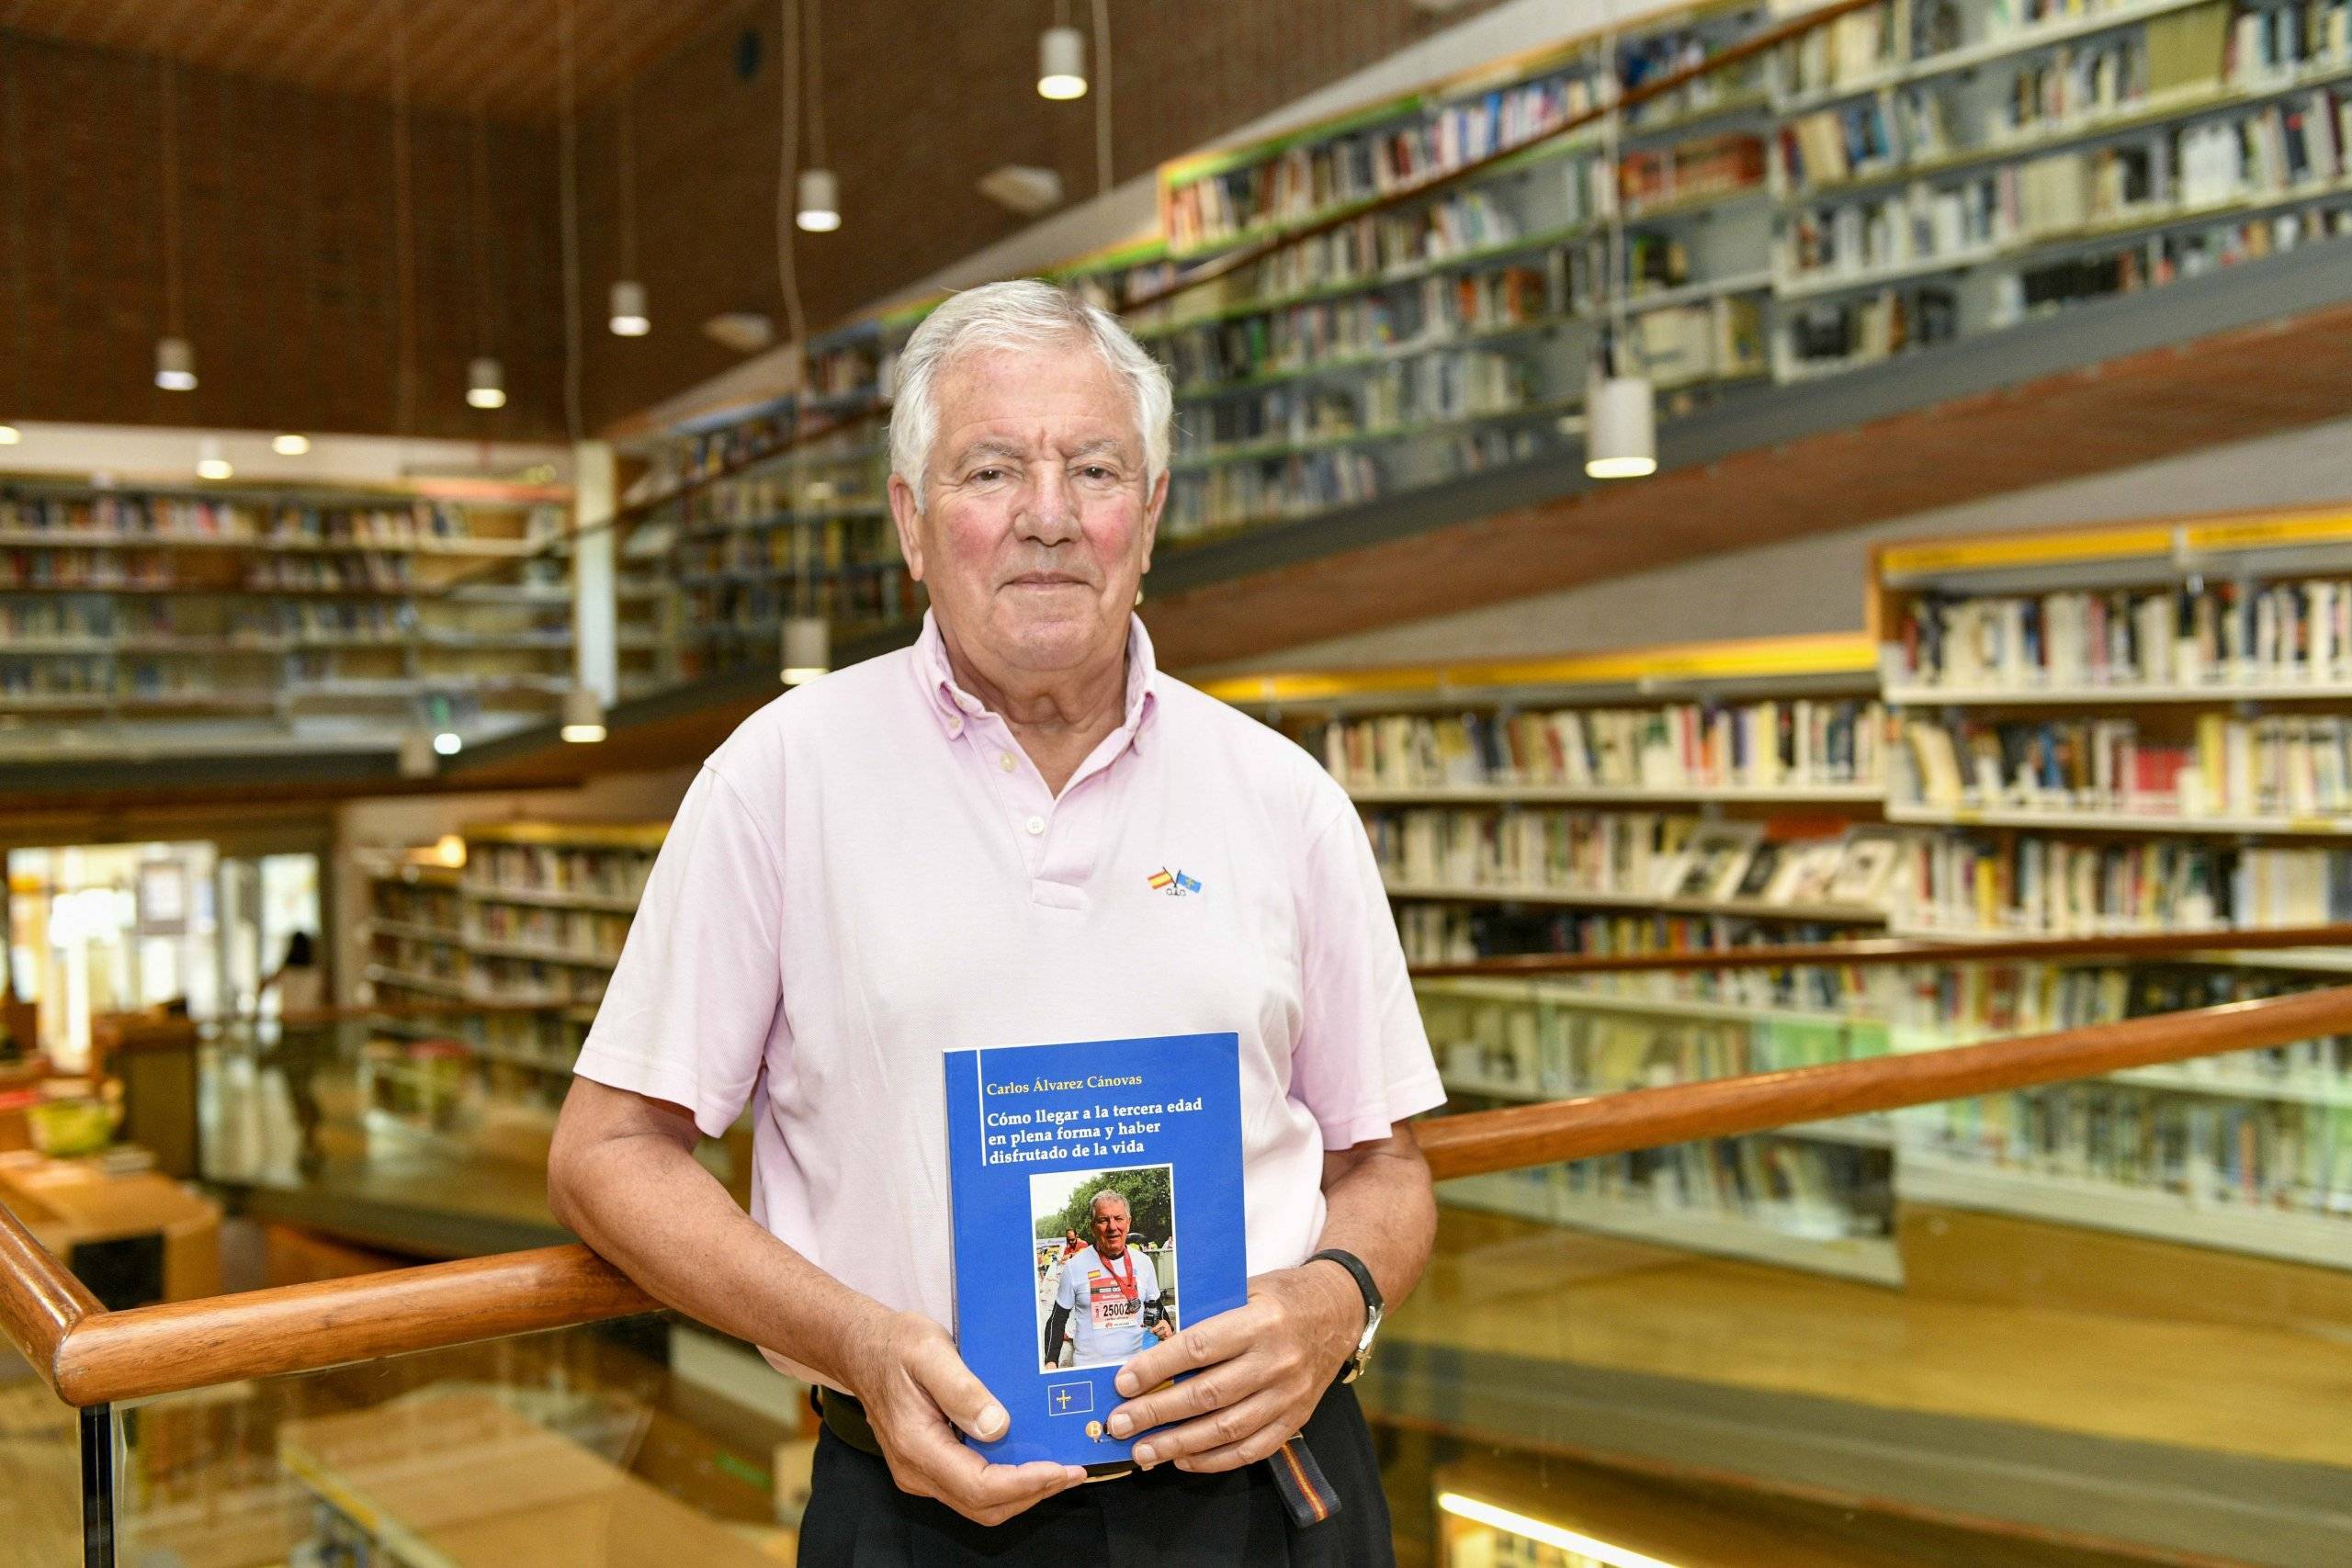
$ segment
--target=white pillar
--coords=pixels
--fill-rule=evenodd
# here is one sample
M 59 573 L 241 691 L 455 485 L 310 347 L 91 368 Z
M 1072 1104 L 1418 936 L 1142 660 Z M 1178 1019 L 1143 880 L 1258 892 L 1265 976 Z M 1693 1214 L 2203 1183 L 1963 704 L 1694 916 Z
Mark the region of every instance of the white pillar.
M 616 479 L 615 452 L 606 442 L 576 442 L 573 450 L 576 538 L 573 556 L 574 675 L 576 684 L 594 693 L 608 706 L 617 699 L 617 673 L 615 531 L 608 525 L 615 513 Z

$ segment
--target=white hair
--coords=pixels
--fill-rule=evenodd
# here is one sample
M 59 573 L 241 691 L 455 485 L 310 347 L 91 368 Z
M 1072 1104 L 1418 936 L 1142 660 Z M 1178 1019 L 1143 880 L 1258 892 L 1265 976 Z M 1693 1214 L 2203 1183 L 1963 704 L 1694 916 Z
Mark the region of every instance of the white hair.
M 1131 391 L 1145 458 L 1147 492 L 1167 468 L 1172 398 L 1168 374 L 1110 314 L 1059 287 L 1034 279 L 987 284 L 954 295 L 919 324 L 896 359 L 890 426 L 891 472 L 908 484 L 922 506 L 927 468 L 937 425 L 935 386 L 942 373 L 966 353 L 1090 344 Z
M 1106 1188 L 1097 1192 L 1090 1201 L 1089 1206 L 1090 1221 L 1094 1215 L 1102 1200 L 1109 1199 L 1117 1202 L 1132 1220 L 1132 1211 L 1127 1200 L 1117 1190 Z

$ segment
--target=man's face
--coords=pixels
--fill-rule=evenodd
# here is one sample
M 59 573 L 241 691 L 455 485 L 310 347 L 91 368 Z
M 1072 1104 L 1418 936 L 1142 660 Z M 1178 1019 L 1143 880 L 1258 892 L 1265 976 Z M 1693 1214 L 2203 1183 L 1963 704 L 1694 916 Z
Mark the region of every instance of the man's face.
M 1128 616 L 1149 557 L 1167 484 L 1146 487 L 1144 446 L 1130 391 L 1091 346 L 1075 343 L 1064 347 L 967 354 L 951 361 L 933 387 L 937 421 L 922 501 L 896 476 L 890 483 L 893 509 L 910 570 L 927 586 L 940 623 L 956 648 L 998 670 L 1047 676 L 1117 657 L 1125 649 Z
M 1092 1216 L 1092 1227 L 1097 1252 L 1105 1257 L 1116 1257 L 1124 1252 L 1130 1225 L 1130 1214 L 1124 1206 L 1105 1201 L 1095 1206 Z

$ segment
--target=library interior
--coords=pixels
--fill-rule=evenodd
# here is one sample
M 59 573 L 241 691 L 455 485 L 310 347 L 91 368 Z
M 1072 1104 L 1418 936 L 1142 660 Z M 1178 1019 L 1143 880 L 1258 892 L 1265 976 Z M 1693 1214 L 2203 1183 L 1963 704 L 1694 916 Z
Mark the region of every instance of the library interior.
M 933 383 L 898 368 L 934 310 L 980 285 L 1039 278 L 1132 338 L 1173 401 L 1139 621 L 1169 718 L 1241 739 L 1132 768 L 1292 762 L 1360 844 L 1367 920 L 1249 893 L 1300 931 L 1390 964 L 1397 1018 L 1418 1017 L 1444 1102 L 1401 1123 L 1435 1182 L 1433 1248 L 1344 1393 L 1363 1409 L 1395 1558 L 1408 1568 L 2339 1568 L 2352 1562 L 2352 3 L 2335 0 L 14 0 L 0 21 L 0 1568 L 498 1568 L 849 1562 L 800 1539 L 842 1428 L 810 1383 L 587 1248 L 549 1200 L 549 1151 L 607 983 L 695 959 L 657 866 L 713 750 L 930 643 L 922 513 Z M 826 1045 L 805 1033 L 701 1123 L 692 1156 L 740 1205 L 772 1216 Z M 998 950 L 951 866 L 864 839 L 902 794 L 788 827 L 888 861 L 925 945 Z M 1240 823 L 1104 876 L 1105 894 L 1236 930 Z M 855 922 L 815 919 L 773 954 L 789 997 L 799 948 L 859 975 Z M 1135 1247 L 1180 1299 L 1167 1190 L 1134 1207 Z M 1034 1238 L 1041 1317 L 1081 1241 L 1055 1213 Z M 850 1187 L 820 1222 L 898 1245 L 888 1207 Z M 1047 852 L 983 814 L 963 829 L 1008 867 Z M 936 1093 L 936 1053 L 1045 1038 L 896 1042 Z M 853 709 L 805 755 L 865 753 Z M 944 1145 L 902 1179 L 944 1199 Z M 868 998 L 903 1028 L 933 998 Z M 663 1024 L 637 1005 L 601 1041 Z

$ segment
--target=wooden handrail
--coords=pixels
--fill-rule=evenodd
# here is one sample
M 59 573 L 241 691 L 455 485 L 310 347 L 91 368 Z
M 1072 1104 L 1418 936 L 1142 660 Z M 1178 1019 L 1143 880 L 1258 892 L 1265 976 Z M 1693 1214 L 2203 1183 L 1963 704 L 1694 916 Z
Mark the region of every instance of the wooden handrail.
M 2352 1032 L 2352 987 L 2340 987 L 1982 1043 L 1436 1119 L 1417 1125 L 1418 1137 L 1436 1177 L 1456 1177 L 1752 1133 L 1799 1122 L 1914 1106 Z
M 659 1303 L 583 1247 L 565 1247 L 106 1313 L 32 1237 L 0 1211 L 0 1320 L 62 1398 L 77 1406 L 151 1396 L 242 1378 L 277 1375 L 499 1337 L 568 1327 L 659 1309 Z M 1416 1128 L 1435 1175 L 1450 1178 L 1760 1131 L 1797 1122 L 1895 1108 L 2352 1032 L 2352 986 L 1937 1051 L 1428 1120 Z
M 2139 958 L 2215 952 L 2352 947 L 2352 922 L 2301 926 L 2173 931 L 2071 937 L 2022 937 L 1979 941 L 1941 941 L 1923 939 L 1869 939 L 1826 943 L 1776 943 L 1721 948 L 1629 953 L 1545 953 L 1412 964 L 1408 972 L 1414 979 L 1468 977 L 1512 978 L 1712 968 L 1780 968 L 1802 965 L 1861 966 L 1948 962 L 2075 961 L 2100 958 Z
M 106 1314 L 103 1306 L 6 1206 L 0 1202 L 0 1325 L 9 1340 L 54 1386 L 56 1357 L 70 1336 L 85 1323 Z
M 583 1246 L 568 1245 L 100 1314 L 66 1333 L 48 1364 L 53 1389 L 68 1404 L 88 1405 L 591 1323 L 659 1310 L 662 1304 Z

